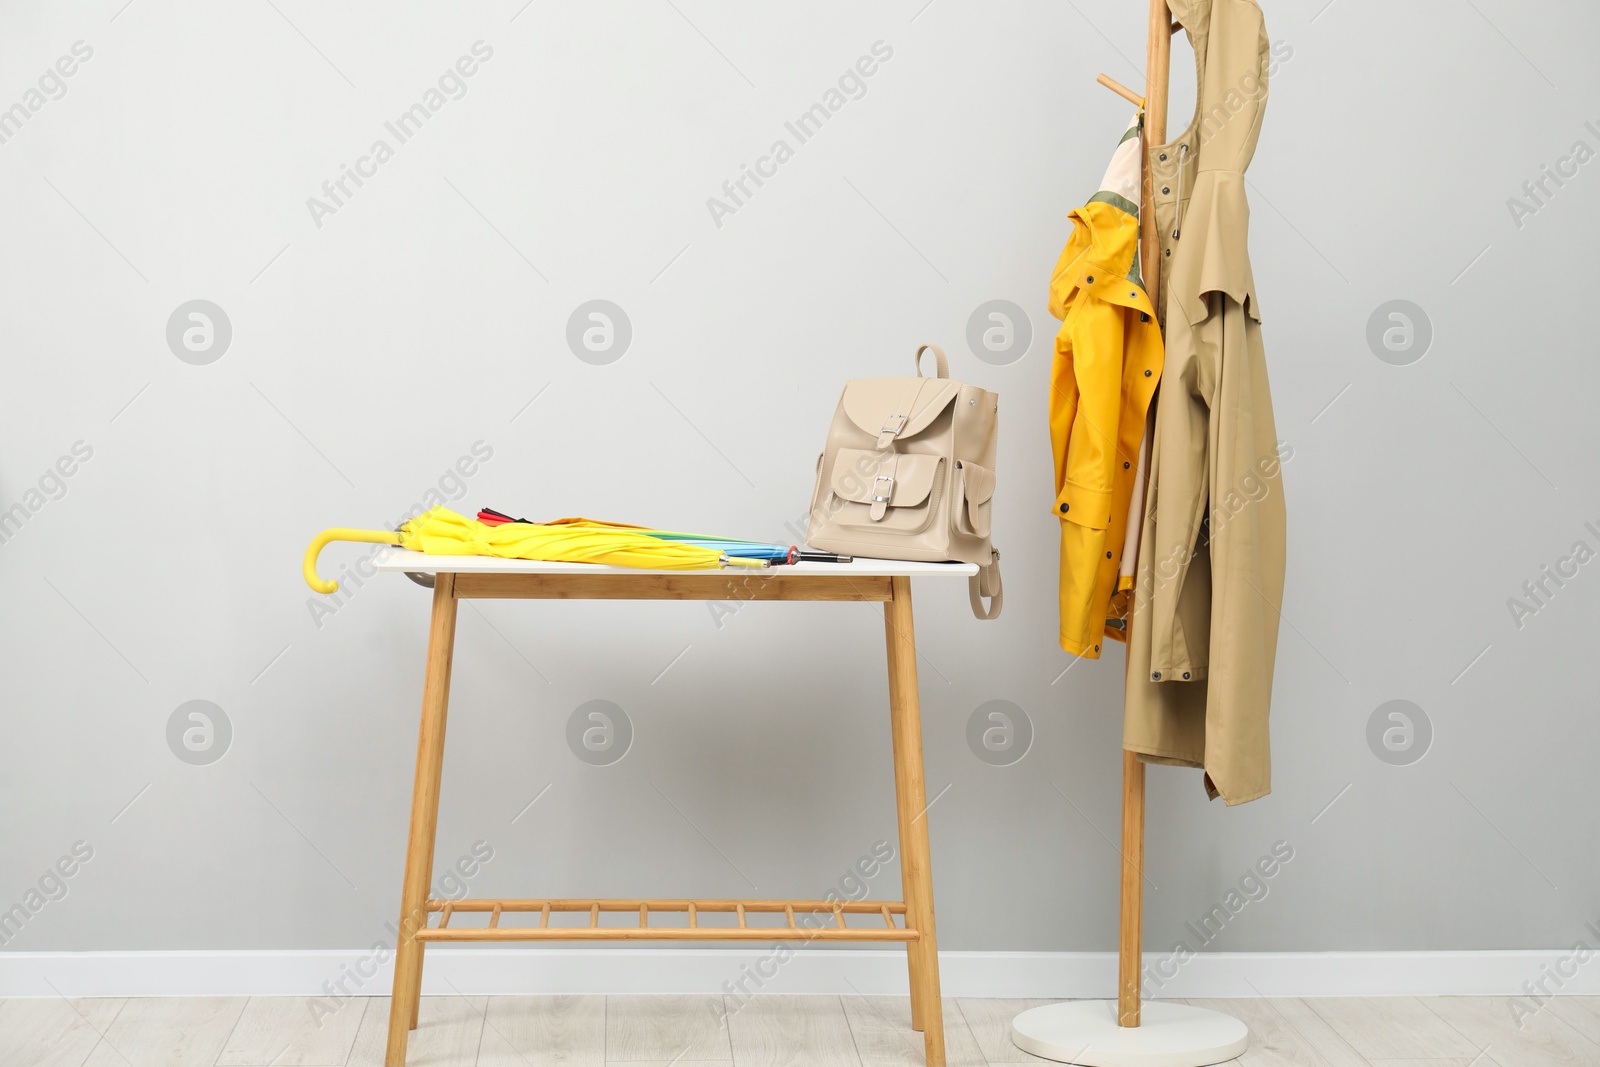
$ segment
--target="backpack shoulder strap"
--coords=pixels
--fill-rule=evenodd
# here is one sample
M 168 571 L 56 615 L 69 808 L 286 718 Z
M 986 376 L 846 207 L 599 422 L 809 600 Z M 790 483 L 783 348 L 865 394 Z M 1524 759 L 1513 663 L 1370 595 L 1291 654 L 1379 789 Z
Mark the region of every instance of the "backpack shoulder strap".
M 987 565 L 980 565 L 979 574 L 969 578 L 969 600 L 975 616 L 981 620 L 992 620 L 999 617 L 1003 602 L 1003 592 L 999 561 L 1000 555 L 998 551 L 991 549 L 991 560 Z M 982 601 L 983 597 L 988 597 L 990 602 L 986 611 Z

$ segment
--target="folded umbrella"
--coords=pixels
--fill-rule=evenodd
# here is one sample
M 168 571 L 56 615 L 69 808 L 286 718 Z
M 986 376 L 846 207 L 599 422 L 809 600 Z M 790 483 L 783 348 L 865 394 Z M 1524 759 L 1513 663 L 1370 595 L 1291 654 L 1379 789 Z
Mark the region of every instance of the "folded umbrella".
M 644 534 L 665 541 L 702 546 L 715 549 L 727 556 L 776 562 L 789 562 L 792 554 L 797 552 L 796 547 L 702 534 L 661 530 L 647 527 L 574 517 L 554 520 L 544 525 L 593 530 L 624 530 Z M 485 508 L 478 511 L 478 520 L 486 525 L 495 526 L 513 523 L 532 524 L 531 520 L 515 518 L 493 509 Z
M 338 583 L 318 578 L 315 564 L 322 547 L 333 541 L 391 544 L 431 554 L 472 555 L 556 562 L 576 562 L 655 570 L 685 570 L 712 569 L 724 566 L 765 566 L 765 560 L 741 558 L 712 546 L 658 538 L 644 532 L 642 528 L 583 519 L 564 519 L 549 523 L 504 521 L 495 526 L 467 518 L 442 507 L 435 507 L 405 523 L 398 532 L 336 528 L 323 531 L 309 545 L 302 564 L 305 580 L 316 592 L 333 593 Z

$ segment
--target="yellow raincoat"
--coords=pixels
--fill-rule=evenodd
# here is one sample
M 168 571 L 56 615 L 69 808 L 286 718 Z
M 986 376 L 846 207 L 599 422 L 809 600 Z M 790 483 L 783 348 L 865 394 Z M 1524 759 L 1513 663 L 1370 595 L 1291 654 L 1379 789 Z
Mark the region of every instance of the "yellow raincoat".
M 1098 194 L 1070 215 L 1075 228 L 1054 270 L 1050 288 L 1050 312 L 1063 322 L 1056 339 L 1049 408 L 1056 481 L 1055 512 L 1061 524 L 1059 597 L 1061 648 L 1075 655 L 1098 659 L 1103 637 L 1125 640 L 1125 623 L 1111 603 L 1118 592 L 1131 587 L 1131 578 L 1122 576 L 1122 559 L 1149 405 L 1162 371 L 1164 342 L 1141 279 L 1139 262 L 1140 126 L 1136 117 L 1118 147 Z

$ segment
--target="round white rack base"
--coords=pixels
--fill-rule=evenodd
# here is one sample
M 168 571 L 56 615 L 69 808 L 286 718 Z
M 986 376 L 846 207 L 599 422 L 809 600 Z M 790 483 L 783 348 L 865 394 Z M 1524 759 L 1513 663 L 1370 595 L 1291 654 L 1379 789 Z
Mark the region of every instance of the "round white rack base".
M 1210 1010 L 1160 1001 L 1143 1002 L 1140 1027 L 1119 1027 L 1115 1001 L 1070 1001 L 1033 1008 L 1014 1017 L 1011 1036 L 1017 1048 L 1040 1057 L 1085 1067 L 1204 1067 L 1230 1060 L 1242 1054 L 1249 1045 L 1249 1031 L 1241 1020 Z

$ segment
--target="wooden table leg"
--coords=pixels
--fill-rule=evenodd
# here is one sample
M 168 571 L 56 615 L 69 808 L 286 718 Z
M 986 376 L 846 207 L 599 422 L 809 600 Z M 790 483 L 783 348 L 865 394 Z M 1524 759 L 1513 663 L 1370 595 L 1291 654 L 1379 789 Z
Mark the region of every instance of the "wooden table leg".
M 907 943 L 913 1028 L 924 1032 L 927 1067 L 944 1067 L 945 1057 L 930 859 L 910 578 L 892 578 L 892 599 L 885 604 L 886 637 L 899 840 L 907 926 L 913 926 L 921 933 L 918 940 Z
M 453 574 L 440 573 L 435 580 L 412 807 L 395 960 L 395 974 L 385 1061 L 386 1067 L 404 1067 L 409 1030 L 415 1028 L 419 1005 L 424 943 L 414 940 L 413 933 L 428 924 L 427 901 L 432 869 L 457 609 Z
M 1118 1005 L 1118 1023 L 1125 1028 L 1141 1026 L 1142 909 L 1145 789 L 1145 765 L 1134 752 L 1124 751 L 1123 803 Z

